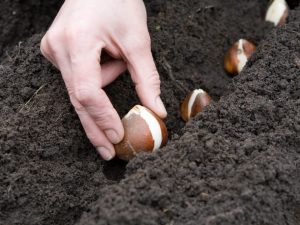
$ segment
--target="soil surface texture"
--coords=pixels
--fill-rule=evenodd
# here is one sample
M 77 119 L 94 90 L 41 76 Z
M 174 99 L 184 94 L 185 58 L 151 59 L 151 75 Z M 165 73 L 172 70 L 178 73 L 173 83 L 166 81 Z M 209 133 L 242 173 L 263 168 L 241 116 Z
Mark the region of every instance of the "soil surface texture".
M 25 40 L 25 39 L 33 34 L 39 33 L 44 30 L 49 26 L 63 1 L 61 0 L 50 1 L 44 0 L 2 0 L 0 4 L 0 55 L 4 54 L 5 56 L 8 47 L 14 44 Z
M 62 1 L 4 0 L 0 5 L 0 117 L 0 225 L 66 225 L 70 224 L 85 225 L 115 224 L 120 225 L 184 224 L 227 225 L 300 225 L 300 10 L 298 1 L 289 1 L 291 11 L 286 25 L 276 28 L 263 20 L 268 1 L 254 0 L 202 0 L 178 1 L 146 0 L 153 52 L 161 78 L 162 98 L 169 114 L 166 122 L 169 132 L 169 141 L 167 146 L 151 154 L 142 154 L 128 163 L 116 159 L 110 162 L 102 161 L 85 135 L 78 118 L 71 105 L 59 72 L 41 56 L 39 46 L 43 33 L 50 24 Z M 230 45 L 241 38 L 245 38 L 257 44 L 258 49 L 242 72 L 235 78 L 228 77 L 223 68 L 223 57 Z M 139 103 L 129 74 L 125 73 L 112 84 L 105 89 L 120 115 L 125 115 L 132 106 Z M 213 97 L 214 103 L 186 125 L 179 116 L 179 105 L 188 92 L 202 87 Z

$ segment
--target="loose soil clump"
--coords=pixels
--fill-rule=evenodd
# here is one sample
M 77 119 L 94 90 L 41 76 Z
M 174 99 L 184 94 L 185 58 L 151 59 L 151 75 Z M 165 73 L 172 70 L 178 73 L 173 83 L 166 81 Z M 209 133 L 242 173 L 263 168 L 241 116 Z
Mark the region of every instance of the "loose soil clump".
M 3 54 L 0 69 L 0 160 L 1 166 L 0 181 L 0 224 L 85 224 L 229 224 L 243 224 L 298 225 L 300 220 L 300 41 L 300 8 L 292 10 L 286 26 L 275 28 L 262 20 L 268 1 L 205 0 L 204 1 L 148 1 L 149 27 L 153 42 L 153 52 L 162 80 L 162 98 L 166 105 L 169 115 L 166 121 L 170 135 L 169 142 L 166 147 L 152 154 L 142 154 L 127 164 L 120 160 L 105 162 L 99 158 L 83 132 L 79 120 L 70 103 L 60 74 L 40 55 L 39 44 L 42 34 L 34 35 Z M 240 75 L 232 79 L 223 70 L 223 57 L 230 45 L 240 38 L 248 39 L 259 45 L 258 49 Z M 214 103 L 198 116 L 186 124 L 180 119 L 179 106 L 188 92 L 197 88 L 203 88 L 213 97 Z M 123 74 L 118 80 L 105 89 L 120 115 L 124 115 L 138 100 L 128 74 Z M 17 37 L 8 44 L 8 36 L 2 33 L 0 37 L 0 47 L 20 42 Z M 7 28 L 9 34 L 16 27 Z M 295 0 L 289 6 L 296 7 Z M 57 0 L 53 9 L 60 4 Z M 41 25 L 36 32 L 43 30 Z M 5 23 L 0 19 L 0 26 Z

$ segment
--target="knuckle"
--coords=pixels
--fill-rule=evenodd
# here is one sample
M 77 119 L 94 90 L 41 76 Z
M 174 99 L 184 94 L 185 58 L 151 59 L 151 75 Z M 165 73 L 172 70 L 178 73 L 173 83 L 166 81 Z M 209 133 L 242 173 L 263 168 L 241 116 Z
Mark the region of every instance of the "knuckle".
M 78 115 L 79 116 L 87 114 L 87 113 L 83 105 L 82 106 L 79 102 L 73 101 L 72 104 L 73 105 L 75 110 Z
M 88 25 L 87 25 L 84 23 L 79 23 L 81 24 L 77 24 L 71 25 L 66 28 L 65 27 L 64 35 L 67 41 L 72 43 L 77 41 L 83 36 L 85 36 L 91 32 L 88 29 Z
M 112 121 L 113 123 L 114 118 L 113 114 L 113 110 L 109 108 L 103 108 L 101 111 L 97 112 L 94 116 L 94 120 L 96 124 L 100 127 L 107 127 L 111 126 Z
M 129 41 L 129 42 L 127 45 L 127 49 L 125 50 L 127 55 L 130 56 L 146 49 L 151 49 L 151 40 L 149 35 L 140 35 L 138 36 L 130 36 Z
M 147 79 L 152 85 L 160 85 L 161 82 L 160 79 L 159 75 L 157 70 L 155 70 L 150 74 L 149 75 Z
M 62 33 L 55 29 L 49 29 L 45 35 L 42 39 L 40 48 L 43 55 L 55 55 L 56 52 L 59 51 L 59 44 L 62 40 Z
M 49 48 L 48 41 L 46 37 L 47 36 L 44 36 L 41 41 L 40 48 L 41 53 L 46 57 L 46 55 L 50 53 Z
M 153 87 L 160 87 L 161 82 L 160 79 L 158 72 L 155 68 L 151 73 L 145 75 L 142 77 L 138 77 L 138 79 L 136 83 L 139 84 L 148 86 Z
M 157 71 L 152 75 L 150 76 L 149 81 L 150 85 L 152 86 L 154 91 L 158 93 L 156 94 L 160 94 L 160 87 L 161 83 L 160 78 Z
M 76 112 L 79 116 L 85 114 L 86 112 L 86 111 L 82 104 L 79 104 L 81 103 L 77 100 L 72 92 L 69 92 L 69 94 L 70 100 Z
M 92 90 L 87 86 L 81 86 L 81 85 L 76 88 L 75 87 L 74 94 L 75 98 L 77 99 L 80 104 L 84 105 L 88 105 L 93 101 L 94 95 Z
M 71 96 L 72 96 L 74 92 L 72 88 L 71 89 L 70 81 L 68 80 L 63 80 L 65 81 L 65 85 L 68 93 L 70 97 Z
M 53 29 L 49 29 L 45 36 L 50 46 L 55 46 L 58 42 L 62 41 L 63 35 L 61 34 L 63 33 L 58 30 L 59 29 L 51 28 Z
M 86 132 L 86 135 L 87 137 L 94 146 L 96 146 L 97 140 L 99 137 L 100 136 L 98 136 L 94 133 L 90 132 Z
M 68 89 L 68 91 L 72 104 L 74 107 L 78 115 L 80 115 L 88 113 L 93 119 L 97 126 L 104 128 L 110 127 L 113 122 L 114 122 L 115 118 L 115 113 L 114 108 L 111 107 L 107 104 L 106 99 L 107 98 L 104 92 L 99 91 L 96 96 L 97 96 L 98 105 L 99 106 L 95 107 L 95 100 L 94 89 L 93 89 L 88 85 L 81 85 L 72 89 Z
M 100 91 L 98 96 L 99 102 L 99 107 L 97 110 L 91 111 L 93 117 L 96 124 L 100 127 L 104 128 L 111 127 L 111 124 L 115 122 L 115 113 L 116 113 L 114 109 L 107 101 L 108 100 L 106 95 L 104 91 Z
M 138 92 L 144 90 L 144 89 L 148 89 L 156 95 L 160 95 L 161 92 L 160 87 L 161 83 L 159 75 L 157 71 L 156 70 L 149 74 L 145 76 L 147 77 L 141 77 L 140 76 L 139 81 L 136 82 L 136 89 Z

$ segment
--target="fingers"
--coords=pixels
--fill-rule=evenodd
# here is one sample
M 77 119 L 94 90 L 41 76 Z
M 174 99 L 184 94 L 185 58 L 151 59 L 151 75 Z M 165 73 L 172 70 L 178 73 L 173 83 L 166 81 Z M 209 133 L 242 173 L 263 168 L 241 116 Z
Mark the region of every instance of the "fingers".
M 91 142 L 95 145 L 104 159 L 109 159 L 114 156 L 113 144 L 122 140 L 124 135 L 124 129 L 117 113 L 102 87 L 115 80 L 118 75 L 128 68 L 136 85 L 136 89 L 142 103 L 162 117 L 166 117 L 166 111 L 160 99 L 160 80 L 152 56 L 150 46 L 150 38 L 136 40 L 141 34 L 148 34 L 147 28 L 145 7 L 142 1 L 117 1 L 91 0 L 88 5 L 82 0 L 65 2 L 42 42 L 41 51 L 61 72 L 69 93 L 71 101 Z M 103 49 L 107 49 L 109 54 L 104 60 L 100 65 L 100 56 Z M 120 60 L 110 60 L 110 56 L 118 59 L 122 58 L 126 61 L 126 65 Z M 126 48 L 121 48 L 120 42 L 126 42 Z
M 87 112 L 93 120 L 98 127 L 103 131 L 108 139 L 111 143 L 115 144 L 121 141 L 124 135 L 123 127 L 119 117 L 116 111 L 113 107 L 110 101 L 105 92 L 101 89 L 102 85 L 100 64 L 96 61 L 91 59 L 87 59 L 87 61 L 79 62 L 72 65 L 72 73 L 73 93 L 70 93 L 80 104 Z M 78 107 L 77 110 L 82 111 Z
M 80 41 L 72 35 L 65 49 L 61 47 L 60 36 L 51 30 L 43 39 L 41 43 L 41 48 L 42 54 L 46 56 L 55 66 L 60 68 L 70 96 L 71 101 L 79 117 L 89 139 L 101 155 L 103 159 L 110 160 L 115 154 L 113 145 L 119 142 L 123 139 L 124 133 L 123 126 L 117 113 L 106 94 L 101 88 L 113 81 L 121 73 L 126 69 L 126 64 L 120 60 L 109 60 L 101 66 L 99 60 L 103 45 L 94 46 L 90 41 L 85 38 L 85 42 Z M 49 42 L 49 35 L 51 40 Z
M 82 124 L 87 136 L 90 141 L 96 148 L 98 152 L 104 160 L 111 160 L 115 155 L 114 147 L 101 130 L 95 123 L 91 117 L 85 109 L 80 104 L 76 99 L 72 100 L 73 105 L 78 109 L 76 110 Z
M 153 57 L 151 52 L 150 39 L 146 38 L 145 41 L 135 41 L 135 47 L 131 47 L 125 54 L 126 60 L 127 58 L 128 69 L 132 77 L 132 79 L 135 84 L 137 93 L 143 105 L 150 109 L 162 118 L 166 118 L 167 113 L 163 103 L 160 97 L 160 80 L 159 75 L 156 68 Z
M 111 64 L 105 64 L 103 72 L 100 64 L 100 56 L 103 45 L 96 46 L 89 44 L 88 39 L 84 37 L 85 42 L 81 42 L 76 39 L 69 41 L 70 71 L 69 79 L 64 79 L 69 81 L 68 89 L 71 101 L 75 109 L 78 114 L 89 139 L 99 152 L 104 159 L 109 160 L 115 155 L 113 144 L 119 143 L 123 139 L 124 131 L 121 121 L 117 113 L 106 94 L 102 89 L 103 84 L 107 84 L 119 74 L 124 68 L 120 62 L 116 61 Z M 112 78 L 108 78 L 108 73 L 111 72 L 113 76 Z M 102 79 L 102 72 L 106 73 L 105 79 Z
M 40 48 L 41 52 L 55 67 L 60 70 L 65 70 L 69 68 L 69 59 L 68 61 L 69 55 L 66 48 L 65 50 L 65 45 L 64 45 L 62 36 L 60 31 L 57 29 L 51 28 L 53 29 L 49 29 L 41 41 Z
M 112 82 L 122 73 L 127 69 L 127 67 L 126 63 L 122 60 L 111 60 L 102 65 L 101 69 L 102 87 L 102 88 L 106 86 Z
M 72 65 L 71 73 L 72 73 L 68 90 L 70 97 L 72 103 L 80 119 L 87 136 L 91 142 L 96 148 L 104 160 L 109 160 L 111 159 L 116 155 L 112 143 L 115 144 L 121 141 L 124 135 L 124 131 L 119 117 L 105 93 L 101 88 L 102 84 L 101 77 L 101 69 L 99 63 L 88 60 L 88 62 L 84 62 Z
M 115 144 L 121 141 L 124 135 L 124 131 L 119 117 L 106 94 L 101 88 L 113 81 L 122 72 L 126 69 L 126 65 L 123 61 L 115 60 L 105 63 L 101 69 L 99 62 L 91 59 L 86 62 L 79 62 L 72 65 L 72 78 L 71 80 L 74 91 L 69 91 L 71 101 L 78 115 L 89 140 L 94 145 L 101 156 L 105 160 L 111 160 L 115 155 L 115 151 L 112 143 Z

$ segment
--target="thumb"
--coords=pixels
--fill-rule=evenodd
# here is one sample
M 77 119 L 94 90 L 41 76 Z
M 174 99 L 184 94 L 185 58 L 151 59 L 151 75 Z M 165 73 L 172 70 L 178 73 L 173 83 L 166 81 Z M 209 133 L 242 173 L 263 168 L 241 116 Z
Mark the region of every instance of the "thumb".
M 128 52 L 125 56 L 127 59 L 127 67 L 131 75 L 132 79 L 135 84 L 136 91 L 142 104 L 157 114 L 159 117 L 164 118 L 167 116 L 167 112 L 163 103 L 160 97 L 160 80 L 159 76 L 151 51 L 150 41 L 144 44 L 134 48 Z

